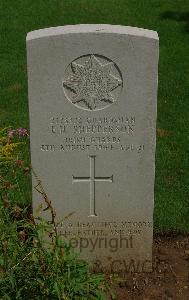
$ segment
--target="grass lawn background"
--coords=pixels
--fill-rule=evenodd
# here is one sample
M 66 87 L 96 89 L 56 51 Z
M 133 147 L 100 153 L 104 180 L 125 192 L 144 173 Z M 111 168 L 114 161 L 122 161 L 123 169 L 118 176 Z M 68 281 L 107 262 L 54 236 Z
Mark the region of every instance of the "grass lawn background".
M 156 169 L 154 223 L 156 231 L 165 230 L 189 231 L 189 0 L 183 0 L 83 0 L 0 0 L 0 129 L 9 125 L 14 128 L 23 127 L 28 128 L 27 86 L 26 52 L 25 41 L 27 32 L 41 28 L 71 24 L 92 23 L 101 23 L 127 25 L 155 30 L 159 33 L 160 44 L 158 107 L 157 134 Z

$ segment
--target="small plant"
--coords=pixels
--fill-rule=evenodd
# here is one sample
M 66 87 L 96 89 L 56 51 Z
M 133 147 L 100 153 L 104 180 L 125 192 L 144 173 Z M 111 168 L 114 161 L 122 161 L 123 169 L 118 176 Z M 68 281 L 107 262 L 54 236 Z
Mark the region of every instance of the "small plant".
M 31 213 L 31 205 L 27 205 L 26 199 L 20 200 L 21 197 L 25 197 L 24 189 L 26 185 L 22 185 L 22 181 L 30 169 L 26 165 L 22 159 L 22 154 L 19 150 L 26 142 L 21 139 L 27 137 L 27 131 L 19 131 L 23 133 L 20 136 L 18 130 L 2 130 L 0 133 L 1 156 L 3 164 L 1 169 L 2 173 L 0 179 L 1 186 L 0 220 L 0 299 L 25 299 L 29 300 L 40 299 L 71 299 L 87 299 L 106 299 L 106 282 L 103 274 L 94 274 L 90 272 L 88 264 L 84 261 L 80 260 L 68 244 L 59 236 L 56 221 L 56 214 L 42 186 L 42 184 L 34 172 L 38 183 L 36 188 L 43 197 L 46 206 L 45 210 L 48 210 L 51 217 L 51 221 L 46 221 L 40 218 L 36 222 Z M 7 144 L 11 145 L 8 151 Z
M 13 206 L 13 202 L 16 205 L 21 205 L 23 208 L 27 206 L 31 203 L 31 186 L 29 162 L 29 140 L 28 138 L 29 134 L 27 129 L 23 128 L 19 128 L 14 130 L 9 127 L 8 128 L 0 129 L 0 199 L 4 202 L 9 201 Z
M 26 218 L 24 211 L 20 210 L 19 218 L 23 215 L 22 219 L 18 221 L 18 214 L 15 216 L 15 208 L 9 207 L 1 207 L 0 214 L 1 221 L 0 224 L 0 254 L 0 299 L 106 299 L 103 292 L 105 289 L 104 275 L 90 274 L 89 268 L 86 262 L 80 260 L 68 245 L 56 234 L 54 225 L 42 219 L 36 224 L 32 218 Z
M 15 150 L 23 143 L 19 141 L 17 142 L 12 140 L 10 135 L 9 134 L 8 128 L 5 128 L 0 130 L 0 164 L 6 164 L 9 162 L 10 162 L 15 159 L 16 152 Z

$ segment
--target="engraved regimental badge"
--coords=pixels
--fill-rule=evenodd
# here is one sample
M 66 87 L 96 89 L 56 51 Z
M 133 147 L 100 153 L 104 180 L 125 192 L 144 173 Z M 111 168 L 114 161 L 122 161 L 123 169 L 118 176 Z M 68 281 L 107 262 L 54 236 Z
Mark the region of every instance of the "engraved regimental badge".
M 90 54 L 78 58 L 71 62 L 68 66 L 66 70 L 65 79 L 63 82 L 63 87 L 66 98 L 74 105 L 81 109 L 93 111 L 103 109 L 111 105 L 116 102 L 120 94 L 122 87 L 122 78 L 121 73 L 117 65 L 112 61 L 106 57 L 95 54 L 95 55 Z

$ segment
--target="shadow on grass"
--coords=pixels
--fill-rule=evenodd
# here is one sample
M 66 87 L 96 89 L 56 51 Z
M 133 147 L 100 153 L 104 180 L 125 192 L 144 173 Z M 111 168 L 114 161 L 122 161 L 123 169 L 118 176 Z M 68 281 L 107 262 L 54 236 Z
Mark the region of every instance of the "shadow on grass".
M 168 19 L 173 20 L 179 22 L 184 22 L 186 23 L 184 27 L 184 31 L 188 33 L 189 33 L 189 11 L 185 12 L 171 11 L 168 11 L 164 12 L 161 16 L 161 18 L 166 20 Z

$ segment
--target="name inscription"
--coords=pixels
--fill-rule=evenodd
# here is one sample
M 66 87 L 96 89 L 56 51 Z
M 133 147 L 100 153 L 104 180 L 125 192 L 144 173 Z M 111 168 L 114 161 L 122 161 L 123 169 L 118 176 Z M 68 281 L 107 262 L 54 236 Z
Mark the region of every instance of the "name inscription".
M 136 128 L 136 121 L 134 116 L 129 116 L 125 115 L 116 117 L 112 116 L 107 117 L 74 117 L 66 116 L 60 115 L 62 116 L 51 116 L 49 120 L 48 128 L 48 132 L 50 136 L 59 138 L 59 142 L 51 144 L 47 142 L 40 145 L 40 150 L 46 152 L 52 152 L 56 151 L 60 152 L 81 151 L 94 151 L 92 152 L 101 151 L 122 151 L 141 153 L 144 149 L 144 144 L 132 142 Z

